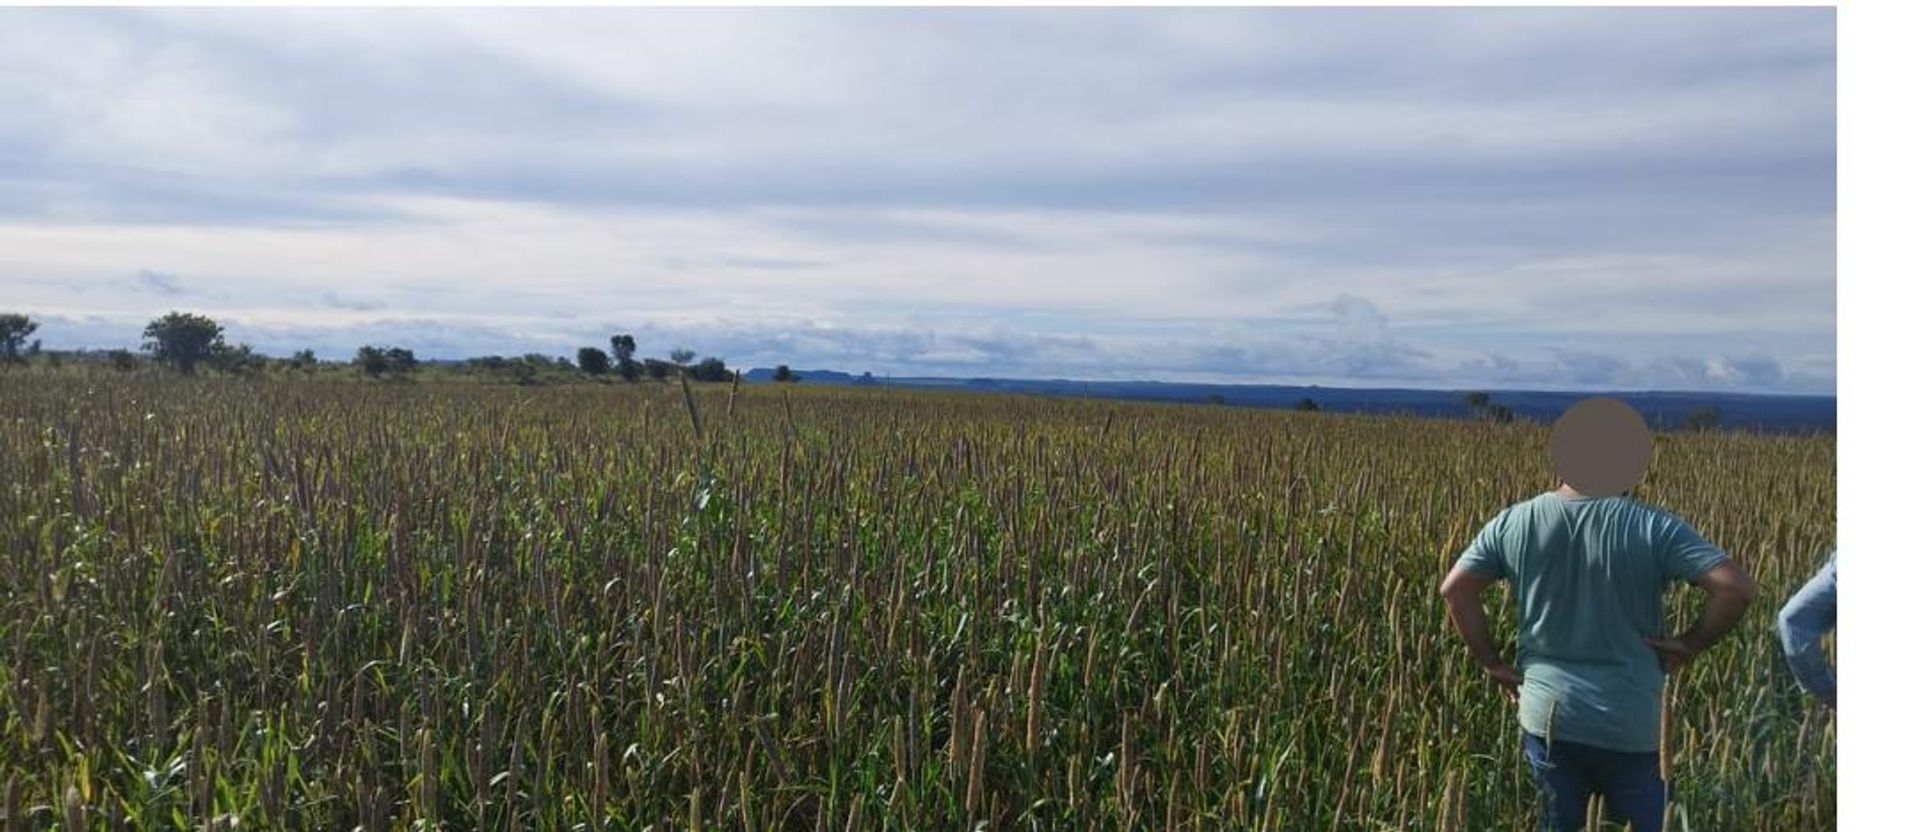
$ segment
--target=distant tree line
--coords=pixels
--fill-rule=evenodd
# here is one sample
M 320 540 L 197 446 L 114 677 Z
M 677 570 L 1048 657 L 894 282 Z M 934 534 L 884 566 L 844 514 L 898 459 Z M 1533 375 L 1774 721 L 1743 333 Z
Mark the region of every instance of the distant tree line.
M 636 357 L 637 343 L 629 333 L 610 336 L 607 351 L 591 346 L 579 348 L 573 361 L 532 353 L 516 357 L 492 355 L 447 363 L 453 373 L 527 384 L 616 376 L 624 382 L 663 381 L 680 377 L 702 382 L 730 382 L 738 375 L 718 356 L 702 358 L 686 347 L 670 349 L 664 358 Z M 275 359 L 258 353 L 247 343 L 228 344 L 223 325 L 204 315 L 173 311 L 152 320 L 143 328 L 141 348 L 153 364 L 190 376 L 205 368 L 231 375 L 256 375 L 270 370 L 311 375 L 324 365 L 311 349 L 300 349 L 287 358 Z M 39 358 L 56 367 L 64 354 L 43 350 L 39 339 L 28 340 L 39 330 L 39 323 L 23 313 L 0 313 L 0 369 Z M 363 345 L 344 366 L 373 379 L 400 379 L 412 375 L 422 364 L 411 349 L 389 345 Z M 1517 413 L 1483 390 L 1466 393 L 1461 400 L 1473 418 L 1494 423 L 1514 423 Z M 1708 405 L 1690 411 L 1678 426 L 1685 430 L 1710 431 L 1722 428 L 1723 415 L 1719 407 Z M 139 370 L 144 363 L 130 350 L 116 348 L 92 354 L 113 370 L 129 372 Z M 783 363 L 771 373 L 774 382 L 793 383 L 802 379 Z M 1323 407 L 1312 398 L 1301 398 L 1293 407 L 1300 412 L 1320 411 Z M 1226 398 L 1217 392 L 1202 399 L 1209 404 L 1226 404 Z M 856 383 L 874 384 L 872 373 L 864 373 Z
M 734 380 L 735 371 L 729 369 L 722 358 L 711 356 L 694 363 L 697 353 L 687 348 L 673 348 L 665 358 L 636 358 L 637 344 L 630 334 L 617 334 L 609 338 L 610 353 L 591 346 L 579 348 L 576 355 L 578 368 L 588 376 L 601 377 L 616 373 L 623 381 L 634 382 L 644 379 L 662 381 L 683 375 L 692 381 L 725 382 Z
M 1493 402 L 1489 393 L 1477 391 L 1465 395 L 1463 401 L 1474 416 L 1482 420 L 1500 423 L 1509 423 L 1515 421 L 1516 415 L 1512 408 Z M 1716 406 L 1709 405 L 1697 408 L 1689 412 L 1680 423 L 1679 428 L 1691 431 L 1709 431 L 1721 429 L 1722 423 L 1722 411 Z
M 84 352 L 42 351 L 40 340 L 32 338 L 41 325 L 25 313 L 0 313 L 0 368 L 18 365 L 37 359 L 52 367 L 71 357 L 100 364 L 117 371 L 134 372 L 145 366 L 163 367 L 186 376 L 208 371 L 234 375 L 254 375 L 270 371 L 309 374 L 331 366 L 330 373 L 349 372 L 372 379 L 397 380 L 412 376 L 425 364 L 409 347 L 364 344 L 345 362 L 322 362 L 311 349 L 300 349 L 287 358 L 273 358 L 256 352 L 250 344 L 228 342 L 224 325 L 205 315 L 173 311 L 152 320 L 143 328 L 139 354 L 122 348 Z M 701 358 L 692 349 L 674 348 L 664 357 L 638 357 L 635 339 L 629 334 L 611 336 L 607 349 L 580 347 L 573 360 L 531 353 L 515 357 L 492 355 L 451 362 L 436 362 L 443 372 L 528 384 L 617 376 L 625 382 L 664 381 L 682 376 L 696 382 L 732 382 L 737 374 L 718 355 Z M 784 364 L 775 375 L 781 381 L 799 380 Z
M 368 375 L 378 378 L 387 375 L 403 375 L 412 371 L 419 364 L 411 350 L 398 347 L 378 347 L 367 345 L 359 348 L 352 363 L 356 367 Z

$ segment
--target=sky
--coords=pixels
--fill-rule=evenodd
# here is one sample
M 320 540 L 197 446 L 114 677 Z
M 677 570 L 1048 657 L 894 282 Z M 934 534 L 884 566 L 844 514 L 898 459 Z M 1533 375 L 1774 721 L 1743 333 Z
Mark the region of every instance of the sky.
M 0 310 L 32 314 L 47 348 L 137 347 L 144 322 L 173 309 L 210 314 L 259 352 L 345 357 L 363 343 L 405 345 L 425 359 L 573 351 L 630 332 L 644 355 L 685 347 L 741 367 L 792 366 L 885 374 L 1514 389 L 1701 390 L 1832 395 L 1835 383 L 1835 20 L 1832 8 L 962 9 L 105 10 L 0 8 Z

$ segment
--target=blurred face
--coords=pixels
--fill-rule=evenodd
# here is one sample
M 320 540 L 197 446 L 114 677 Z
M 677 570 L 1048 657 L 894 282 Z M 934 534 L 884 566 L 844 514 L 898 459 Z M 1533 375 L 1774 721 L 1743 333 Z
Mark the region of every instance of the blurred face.
M 1615 399 L 1596 397 L 1580 401 L 1566 411 L 1555 423 L 1549 444 L 1556 472 L 1564 484 L 1585 495 L 1624 495 L 1644 478 L 1650 461 L 1652 446 L 1651 435 L 1644 421 L 1633 408 Z

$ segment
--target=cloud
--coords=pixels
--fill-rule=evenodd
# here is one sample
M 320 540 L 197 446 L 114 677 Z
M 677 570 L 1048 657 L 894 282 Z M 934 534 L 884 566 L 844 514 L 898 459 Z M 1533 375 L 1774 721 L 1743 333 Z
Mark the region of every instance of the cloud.
M 1637 360 L 1617 354 L 1589 350 L 1553 349 L 1541 358 L 1521 359 L 1501 354 L 1490 354 L 1466 359 L 1441 376 L 1456 380 L 1461 387 L 1539 387 L 1543 389 L 1770 392 L 1831 395 L 1835 381 L 1831 367 L 1812 360 L 1790 371 L 1778 356 L 1752 354 L 1736 357 L 1713 355 L 1703 358 L 1667 355 Z
M 1543 384 L 1644 383 L 1784 390 L 1830 382 L 1834 352 L 1835 13 L 1830 9 L 1267 9 L 3 10 L 0 24 L 0 295 L 41 315 L 138 321 L 186 300 L 239 324 L 351 340 L 404 322 L 453 348 L 493 353 L 495 342 L 559 349 L 591 318 L 757 332 L 737 349 L 893 361 L 904 371 L 1009 364 L 1112 376 L 1193 373 L 1314 374 L 1361 383 L 1451 384 L 1469 377 Z M 124 284 L 128 262 L 165 265 L 128 292 L 74 290 Z
M 1331 305 L 1332 310 L 1339 322 L 1341 337 L 1354 343 L 1379 343 L 1387 340 L 1387 317 L 1373 304 L 1363 298 L 1343 293 Z
M 1305 314 L 1281 329 L 1263 319 L 1213 323 L 1202 332 L 1183 329 L 1094 335 L 1035 331 L 1000 325 L 958 321 L 946 326 L 842 326 L 803 320 L 780 322 L 730 319 L 561 322 L 540 330 L 510 319 L 449 319 L 383 315 L 322 325 L 222 318 L 230 339 L 276 356 L 311 348 L 324 358 L 344 359 L 362 344 L 398 344 L 430 359 L 535 353 L 570 357 L 580 346 L 601 346 L 614 334 L 633 334 L 640 354 L 662 356 L 682 346 L 744 368 L 782 364 L 880 374 L 1192 381 L 1434 387 L 1450 389 L 1689 390 L 1831 394 L 1832 366 L 1810 361 L 1789 369 L 1778 357 L 1758 354 L 1696 358 L 1667 356 L 1641 360 L 1590 350 L 1555 349 L 1524 355 L 1484 353 L 1453 360 L 1397 339 L 1357 340 L 1342 335 L 1343 322 L 1322 303 L 1319 315 Z M 100 316 L 39 316 L 50 348 L 137 346 L 140 320 Z
M 823 261 L 802 259 L 766 257 L 730 257 L 721 261 L 722 266 L 748 269 L 779 270 L 817 269 L 829 265 Z
M 1769 356 L 1759 355 L 1727 359 L 1720 359 L 1709 362 L 1708 370 L 1711 375 L 1727 379 L 1738 385 L 1760 388 L 1771 387 L 1781 381 L 1782 371 L 1779 361 Z
M 387 308 L 386 302 L 375 300 L 346 298 L 332 292 L 326 292 L 321 295 L 320 301 L 324 306 L 335 309 L 363 312 L 375 311 Z
M 1555 374 L 1575 384 L 1590 385 L 1606 385 L 1616 383 L 1630 366 L 1627 362 L 1617 356 L 1582 350 L 1554 349 L 1553 354 L 1559 371 Z
M 137 273 L 134 282 L 135 286 L 143 290 L 166 296 L 176 296 L 182 294 L 186 291 L 181 281 L 175 276 L 149 270 L 142 270 Z
M 205 11 L 10 12 L 0 71 L 19 80 L 0 89 L 22 124 L 26 157 L 86 167 L 34 167 L 31 178 L 59 185 L 46 197 L 89 212 L 116 212 L 111 197 L 164 182 L 223 200 L 247 189 L 305 196 L 278 209 L 299 218 L 363 192 L 403 189 L 469 197 L 635 205 L 854 204 L 1159 208 L 1214 203 L 1312 204 L 1330 208 L 1387 193 L 1405 201 L 1530 199 L 1580 190 L 1715 204 L 1730 187 L 1817 194 L 1831 178 L 1833 15 L 1830 10 L 1206 10 L 660 10 Z

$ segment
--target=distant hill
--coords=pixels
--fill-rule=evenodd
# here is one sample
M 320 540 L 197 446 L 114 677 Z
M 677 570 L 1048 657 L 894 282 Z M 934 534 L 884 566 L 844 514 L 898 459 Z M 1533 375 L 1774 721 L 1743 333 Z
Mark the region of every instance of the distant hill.
M 846 385 L 868 383 L 863 381 L 860 375 L 845 372 L 829 370 L 814 370 L 792 369 L 793 374 L 799 377 L 802 382 L 809 382 L 817 384 L 829 384 Z M 743 377 L 745 381 L 760 382 L 771 382 L 774 372 L 773 368 L 755 368 L 746 372 Z
M 1405 388 L 1377 389 L 1279 385 L 1243 385 L 1142 381 L 1097 381 L 919 377 L 883 378 L 829 370 L 793 370 L 807 384 L 882 384 L 899 387 L 958 389 L 1008 393 L 1283 408 L 1292 408 L 1309 398 L 1324 412 L 1400 413 L 1439 418 L 1471 418 L 1473 413 L 1464 400 L 1468 391 L 1430 390 Z M 1708 392 L 1625 391 L 1604 393 L 1506 390 L 1487 390 L 1493 404 L 1505 406 L 1522 418 L 1549 423 L 1574 402 L 1593 395 L 1610 395 L 1636 407 L 1654 428 L 1683 427 L 1690 415 L 1705 408 L 1717 408 L 1721 426 L 1782 433 L 1833 432 L 1837 423 L 1837 401 L 1835 397 L 1762 395 Z M 745 379 L 751 382 L 771 381 L 772 369 L 758 368 L 746 372 Z

